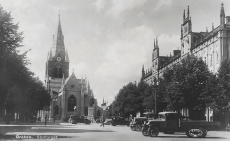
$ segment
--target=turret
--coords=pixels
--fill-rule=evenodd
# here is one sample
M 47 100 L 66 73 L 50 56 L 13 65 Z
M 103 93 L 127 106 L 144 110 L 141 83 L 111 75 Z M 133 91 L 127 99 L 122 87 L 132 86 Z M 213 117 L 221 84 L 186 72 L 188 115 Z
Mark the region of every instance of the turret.
M 142 77 L 143 79 L 145 75 L 144 66 L 143 64 L 142 71 Z
M 224 8 L 223 4 L 224 6 L 223 2 L 221 5 L 220 16 L 220 25 L 224 25 L 225 23 L 225 15 Z
M 158 41 L 156 36 L 156 48 L 158 48 Z
M 185 11 L 184 9 L 183 18 L 183 24 L 185 21 Z
M 188 5 L 187 16 L 188 20 L 190 18 L 189 14 L 190 16 L 189 7 Z

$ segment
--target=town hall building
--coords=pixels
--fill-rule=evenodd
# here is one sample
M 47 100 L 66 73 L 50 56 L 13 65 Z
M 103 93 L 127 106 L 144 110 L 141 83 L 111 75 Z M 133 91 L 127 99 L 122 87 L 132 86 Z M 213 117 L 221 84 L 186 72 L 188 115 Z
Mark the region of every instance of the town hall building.
M 152 53 L 152 66 L 145 70 L 144 66 L 142 66 L 142 72 L 141 81 L 144 81 L 149 84 L 153 84 L 154 79 L 158 80 L 157 79 L 163 76 L 164 71 L 171 67 L 175 64 L 181 62 L 182 58 L 189 54 L 192 54 L 202 59 L 207 65 L 210 71 L 216 74 L 220 66 L 220 63 L 222 59 L 230 57 L 230 16 L 225 16 L 224 6 L 222 2 L 220 12 L 220 24 L 216 28 L 212 23 L 212 28 L 209 32 L 207 28 L 205 32 L 197 32 L 193 31 L 192 26 L 192 19 L 190 15 L 189 6 L 187 9 L 187 17 L 184 9 L 183 16 L 183 22 L 181 25 L 181 36 L 180 40 L 181 43 L 180 50 L 173 50 L 173 54 L 168 56 L 160 56 L 160 47 L 158 44 L 158 39 L 154 40 L 154 47 Z M 209 108 L 206 113 L 206 117 L 207 121 L 212 121 L 213 110 Z M 188 111 L 186 108 L 185 111 L 181 111 L 188 117 Z

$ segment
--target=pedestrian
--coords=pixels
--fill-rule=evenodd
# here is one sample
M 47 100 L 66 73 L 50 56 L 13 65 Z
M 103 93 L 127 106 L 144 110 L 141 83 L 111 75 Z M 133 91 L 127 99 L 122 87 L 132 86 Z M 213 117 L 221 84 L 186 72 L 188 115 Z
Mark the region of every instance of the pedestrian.
M 45 127 L 47 123 L 47 115 L 45 115 Z
M 53 117 L 53 122 L 55 122 L 55 114 Z
M 101 122 L 102 122 L 100 126 L 100 127 L 103 126 L 104 128 L 104 117 L 102 115 Z

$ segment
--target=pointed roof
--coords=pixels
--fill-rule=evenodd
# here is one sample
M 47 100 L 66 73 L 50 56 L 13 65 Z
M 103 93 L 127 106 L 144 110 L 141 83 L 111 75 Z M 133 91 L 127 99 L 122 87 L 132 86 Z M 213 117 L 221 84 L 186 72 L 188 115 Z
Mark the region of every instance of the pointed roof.
M 185 22 L 185 11 L 184 9 L 183 16 L 183 22 Z
M 223 17 L 221 16 L 225 17 L 224 6 L 223 2 L 221 5 L 221 6 L 220 16 Z
M 158 48 L 158 41 L 156 36 L 156 48 Z
M 189 14 L 190 14 L 189 10 L 189 6 L 188 5 L 187 17 L 189 20 Z
M 63 52 L 64 54 L 65 50 L 64 39 L 64 34 L 63 36 L 62 30 L 60 18 L 60 13 L 59 11 L 58 20 L 58 25 L 57 30 L 53 38 L 53 56 L 54 56 L 60 52 Z
M 72 76 L 70 76 L 66 79 L 64 84 L 65 84 L 71 79 L 77 79 L 74 73 L 74 72 L 70 75 Z
M 142 77 L 144 77 L 145 73 L 144 68 L 144 64 L 142 67 Z

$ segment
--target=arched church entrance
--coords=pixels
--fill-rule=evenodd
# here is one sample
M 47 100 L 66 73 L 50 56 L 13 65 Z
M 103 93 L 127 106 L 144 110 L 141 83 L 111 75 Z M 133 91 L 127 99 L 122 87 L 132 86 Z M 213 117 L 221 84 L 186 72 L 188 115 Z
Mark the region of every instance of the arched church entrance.
M 74 107 L 77 105 L 76 101 L 76 97 L 73 95 L 71 95 L 68 99 L 68 111 L 74 111 Z

